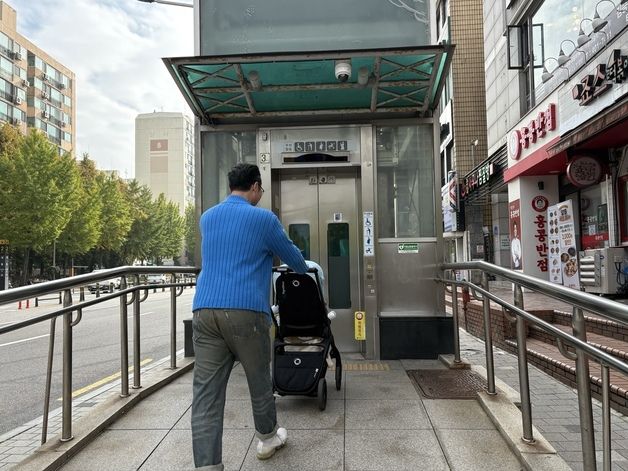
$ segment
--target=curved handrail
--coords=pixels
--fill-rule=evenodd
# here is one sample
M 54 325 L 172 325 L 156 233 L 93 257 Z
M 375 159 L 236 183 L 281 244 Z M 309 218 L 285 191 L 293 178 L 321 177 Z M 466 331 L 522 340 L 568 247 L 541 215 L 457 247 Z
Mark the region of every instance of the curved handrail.
M 474 287 L 475 290 L 479 291 L 482 295 L 522 317 L 527 321 L 538 326 L 545 331 L 551 334 L 565 342 L 586 352 L 591 357 L 596 359 L 599 363 L 611 366 L 623 372 L 628 375 L 628 364 L 620 360 L 564 331 L 516 306 L 505 301 L 495 295 L 484 289 L 473 285 L 472 283 L 466 281 L 444 280 L 438 280 L 444 283 L 450 283 L 454 285 Z

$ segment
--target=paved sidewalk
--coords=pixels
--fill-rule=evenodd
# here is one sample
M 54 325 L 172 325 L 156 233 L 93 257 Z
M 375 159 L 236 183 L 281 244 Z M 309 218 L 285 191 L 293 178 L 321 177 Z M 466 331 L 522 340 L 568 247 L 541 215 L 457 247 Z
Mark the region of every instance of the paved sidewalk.
M 0 470 L 4 471 L 10 469 L 16 464 L 24 460 L 38 449 L 41 443 L 43 415 L 19 427 L 0 435 Z M 120 396 L 120 380 L 117 379 L 72 401 L 72 412 L 73 422 L 88 415 L 93 408 L 113 397 Z M 59 407 L 50 411 L 47 435 L 48 440 L 61 433 L 62 425 L 62 408 Z M 151 370 L 158 370 L 171 361 L 169 356 L 141 369 L 143 382 L 147 380 Z M 183 350 L 177 352 L 177 359 L 183 358 Z
M 551 444 L 562 458 L 575 470 L 584 470 L 582 459 L 580 429 L 577 398 L 575 390 L 557 381 L 534 366 L 529 366 L 529 373 L 533 420 L 533 424 Z M 612 454 L 613 470 L 628 470 L 628 417 L 611 410 L 612 436 Z M 517 358 L 513 355 L 496 348 L 494 356 L 495 376 L 519 392 L 519 384 Z M 485 366 L 485 343 L 460 329 L 461 356 L 473 364 Z M 602 443 L 601 418 L 601 403 L 594 400 L 593 412 L 594 416 L 596 446 L 598 453 L 598 469 L 602 469 L 601 457 Z
M 227 392 L 223 460 L 226 470 L 290 470 L 309 471 L 409 470 L 519 471 L 522 467 L 478 402 L 474 400 L 428 400 L 420 397 L 406 374 L 406 368 L 444 368 L 439 361 L 389 361 L 380 363 L 389 367 L 387 371 L 346 371 L 342 391 L 330 388 L 326 411 L 319 411 L 314 398 L 281 397 L 277 399 L 278 417 L 289 430 L 289 444 L 268 461 L 257 461 L 255 454 L 256 445 L 247 385 L 242 367 L 234 369 Z M 192 373 L 188 373 L 143 401 L 110 427 L 63 467 L 63 471 L 84 470 L 192 470 L 190 411 Z M 333 383 L 333 371 L 328 371 L 328 385 Z M 356 360 L 345 359 L 345 363 L 361 363 Z

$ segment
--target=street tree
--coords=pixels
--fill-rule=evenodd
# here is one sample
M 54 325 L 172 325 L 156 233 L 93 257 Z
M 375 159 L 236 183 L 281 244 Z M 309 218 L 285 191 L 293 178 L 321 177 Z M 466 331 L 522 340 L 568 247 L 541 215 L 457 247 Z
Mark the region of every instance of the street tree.
M 130 264 L 137 260 L 145 261 L 149 256 L 153 242 L 152 240 L 155 232 L 156 222 L 152 216 L 153 210 L 152 192 L 148 186 L 139 184 L 138 180 L 133 180 L 126 186 L 126 198 L 130 205 L 133 221 L 129 232 L 121 249 L 121 257 L 126 264 Z
M 102 230 L 97 247 L 103 251 L 117 251 L 121 248 L 132 225 L 131 206 L 125 195 L 124 188 L 124 183 L 120 178 L 100 173 L 97 179 L 99 184 L 100 194 L 103 205 L 101 214 Z
M 80 177 L 79 194 L 79 205 L 61 234 L 57 242 L 57 251 L 72 257 L 86 253 L 97 245 L 101 237 L 103 225 L 101 216 L 103 205 L 98 178 L 99 172 L 96 168 L 95 162 L 89 158 L 89 154 L 84 154 L 82 159 L 76 163 Z
M 184 228 L 184 219 L 179 213 L 179 209 L 178 204 L 167 200 L 162 192 L 154 202 L 154 217 L 157 224 L 151 254 L 155 261 L 159 263 L 163 258 L 173 258 L 178 257 L 181 253 L 183 244 Z
M 74 160 L 69 154 L 59 155 L 56 146 L 50 143 L 42 133 L 33 129 L 24 138 L 5 125 L 0 131 L 0 189 L 0 238 L 8 239 L 13 247 L 23 251 L 23 283 L 27 280 L 30 265 L 29 258 L 31 250 L 40 251 L 53 244 L 65 227 L 79 204 L 79 176 Z

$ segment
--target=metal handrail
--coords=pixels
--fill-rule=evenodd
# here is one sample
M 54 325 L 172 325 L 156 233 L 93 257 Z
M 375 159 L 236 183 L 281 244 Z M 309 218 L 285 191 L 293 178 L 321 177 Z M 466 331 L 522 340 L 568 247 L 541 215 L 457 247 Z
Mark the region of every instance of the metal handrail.
M 47 432 L 55 335 L 55 324 L 58 317 L 63 315 L 63 358 L 62 403 L 62 430 L 61 441 L 68 441 L 72 439 L 72 338 L 73 328 L 81 321 L 83 309 L 116 298 L 120 298 L 121 397 L 129 396 L 128 351 L 128 338 L 127 295 L 132 294 L 134 326 L 133 335 L 134 377 L 133 388 L 140 388 L 140 303 L 147 299 L 149 284 L 137 284 L 132 287 L 126 288 L 126 276 L 132 274 L 139 278 L 139 274 L 148 273 L 170 273 L 172 278 L 172 283 L 162 284 L 162 288 L 171 288 L 170 331 L 170 367 L 176 369 L 176 297 L 180 296 L 186 286 L 195 286 L 194 282 L 176 282 L 176 274 L 197 274 L 199 270 L 195 267 L 145 267 L 120 267 L 108 270 L 32 285 L 0 292 L 0 305 L 63 290 L 64 294 L 63 307 L 52 312 L 12 324 L 0 328 L 0 335 L 14 331 L 49 320 L 51 321 L 47 370 L 45 387 L 44 408 L 41 444 L 47 441 Z M 109 279 L 116 276 L 121 276 L 121 290 L 87 301 L 72 304 L 72 289 L 93 282 Z M 140 290 L 144 290 L 144 296 L 140 299 Z M 77 318 L 73 319 L 73 312 L 77 311 Z
M 594 312 L 608 319 L 628 325 L 628 306 L 592 294 L 579 291 L 525 274 L 511 270 L 483 261 L 474 261 L 470 262 L 444 263 L 440 269 L 447 270 L 479 270 L 483 272 L 501 277 L 525 288 L 540 292 L 548 296 L 579 307 L 588 311 Z
M 609 366 L 628 375 L 628 364 L 587 343 L 583 308 L 613 321 L 628 324 L 628 307 L 616 302 L 571 289 L 482 261 L 475 262 L 447 263 L 441 265 L 441 270 L 482 270 L 482 287 L 467 281 L 458 281 L 448 278 L 435 280 L 451 287 L 454 326 L 455 361 L 460 363 L 460 347 L 457 333 L 458 325 L 457 286 L 467 287 L 473 293 L 482 295 L 479 299 L 483 303 L 485 344 L 487 371 L 487 393 L 496 395 L 491 332 L 490 301 L 500 304 L 503 312 L 509 311 L 509 316 L 516 316 L 517 349 L 523 434 L 522 438 L 525 442 L 534 443 L 531 408 L 527 355 L 525 322 L 530 322 L 557 338 L 560 352 L 568 358 L 576 361 L 576 376 L 584 469 L 597 470 L 588 357 L 600 363 L 602 374 L 602 419 L 603 441 L 603 470 L 611 470 L 611 441 L 610 384 Z M 574 305 L 572 321 L 574 335 L 570 335 L 524 310 L 522 287 Z M 489 273 L 514 282 L 514 305 L 489 292 Z M 564 348 L 567 343 L 576 350 L 575 356 Z

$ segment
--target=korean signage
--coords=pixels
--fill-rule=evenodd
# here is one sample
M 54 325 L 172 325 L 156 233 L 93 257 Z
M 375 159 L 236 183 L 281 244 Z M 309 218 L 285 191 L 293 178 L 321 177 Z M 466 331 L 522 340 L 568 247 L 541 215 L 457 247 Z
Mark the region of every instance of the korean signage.
M 522 260 L 521 229 L 521 219 L 520 200 L 518 199 L 509 203 L 509 221 L 510 233 L 511 265 L 514 270 L 523 269 Z
M 498 168 L 497 164 L 493 163 L 487 162 L 468 175 L 465 179 L 461 187 L 461 197 L 465 197 L 473 191 L 489 182 L 490 178 L 495 174 Z
M 576 84 L 572 89 L 572 96 L 574 100 L 578 100 L 580 106 L 586 106 L 593 100 L 609 90 L 615 84 L 621 84 L 626 80 L 628 72 L 628 56 L 622 55 L 620 49 L 614 49 L 611 54 L 606 64 L 602 63 L 597 64 L 595 70 L 581 78 L 580 83 Z
M 598 160 L 593 157 L 587 156 L 576 156 L 569 164 L 566 171 L 567 178 L 575 187 L 583 188 L 597 183 L 601 180 L 603 172 L 602 170 L 602 166 Z
M 556 205 L 550 206 L 547 211 L 550 231 L 549 238 L 550 245 L 549 256 L 550 280 L 552 282 L 576 289 L 580 289 L 578 258 L 576 248 L 576 237 L 572 204 L 571 200 L 567 200 Z
M 602 118 L 603 112 L 623 98 L 628 92 L 627 60 L 628 52 L 628 29 L 606 45 L 606 52 L 601 52 L 600 59 L 596 59 L 579 71 L 562 87 L 558 91 L 558 106 L 560 111 L 559 134 L 563 136 L 590 120 L 596 120 L 596 126 L 587 126 L 587 136 L 578 135 L 568 137 L 574 144 L 603 129 L 618 118 L 622 120 L 625 114 L 615 113 L 611 116 Z M 625 28 L 628 9 L 625 5 L 622 20 Z M 615 15 L 610 14 L 609 24 L 614 21 Z M 560 152 L 564 146 L 555 151 Z
M 510 158 L 514 160 L 520 159 L 524 150 L 529 149 L 532 145 L 545 139 L 548 133 L 557 129 L 556 114 L 556 103 L 549 103 L 546 109 L 539 111 L 536 117 L 530 121 L 527 125 L 512 131 L 509 136 L 508 141 L 508 150 Z
M 534 217 L 533 226 L 535 229 L 536 246 L 537 258 L 536 264 L 541 272 L 547 272 L 548 268 L 547 266 L 548 262 L 547 257 L 548 248 L 547 241 L 546 218 L 544 213 L 542 214 L 538 214 Z
M 459 230 L 458 223 L 458 189 L 456 173 L 452 171 L 449 176 L 449 181 L 441 189 L 441 194 L 443 221 L 443 226 L 444 232 L 455 232 Z

